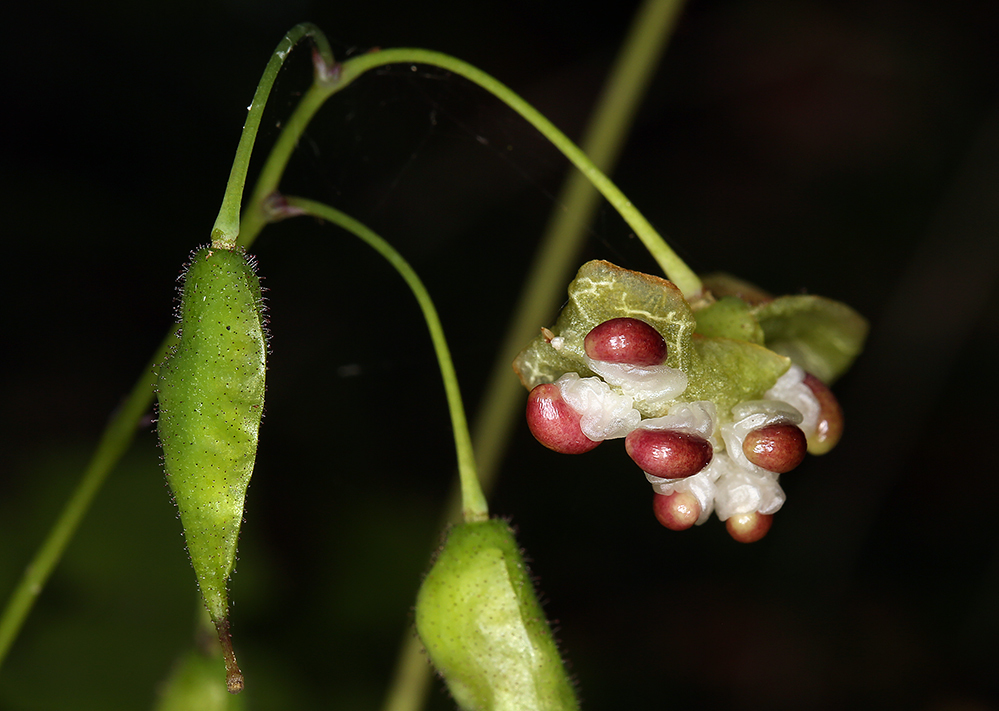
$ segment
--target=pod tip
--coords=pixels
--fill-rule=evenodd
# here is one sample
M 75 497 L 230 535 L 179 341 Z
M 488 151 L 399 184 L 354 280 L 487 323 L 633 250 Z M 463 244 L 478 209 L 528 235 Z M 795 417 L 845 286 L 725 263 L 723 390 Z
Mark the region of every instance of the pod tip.
M 236 694 L 242 691 L 244 687 L 244 677 L 238 665 L 232 645 L 231 635 L 229 629 L 229 622 L 227 618 L 223 618 L 215 623 L 223 653 L 226 669 L 226 682 L 229 693 Z

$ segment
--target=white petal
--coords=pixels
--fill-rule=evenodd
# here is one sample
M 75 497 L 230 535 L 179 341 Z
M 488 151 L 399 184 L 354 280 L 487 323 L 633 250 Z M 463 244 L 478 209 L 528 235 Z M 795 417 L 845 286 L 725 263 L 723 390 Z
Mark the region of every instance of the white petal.
M 578 374 L 571 372 L 565 374 L 556 381 L 565 402 L 580 415 L 580 427 L 584 435 L 595 441 L 624 437 L 638 426 L 641 420 L 641 414 L 635 409 L 631 398 L 613 391 L 608 384 L 596 377 L 580 378 Z
M 717 410 L 715 405 L 712 401 L 679 402 L 670 407 L 667 415 L 660 417 L 643 419 L 640 425 L 641 429 L 658 430 L 673 430 L 697 435 L 709 440 L 715 447 L 719 444 L 714 437 L 717 420 Z
M 652 410 L 661 410 L 685 391 L 688 383 L 686 374 L 681 370 L 662 365 L 643 367 L 627 364 L 599 361 L 586 357 L 587 366 L 606 381 L 612 385 L 620 388 L 622 392 Z
M 805 371 L 796 365 L 792 365 L 786 373 L 780 377 L 773 387 L 765 393 L 765 399 L 782 401 L 796 409 L 802 416 L 801 427 L 807 436 L 815 435 L 820 409 L 820 404 L 814 394 L 808 386 L 804 384 Z
M 753 512 L 759 512 L 763 514 L 773 514 L 781 508 L 786 497 L 778 482 L 777 475 L 762 469 L 760 473 L 738 466 L 726 453 L 716 456 L 723 470 L 721 475 L 716 482 L 715 511 L 720 520 L 725 520 L 734 515 Z

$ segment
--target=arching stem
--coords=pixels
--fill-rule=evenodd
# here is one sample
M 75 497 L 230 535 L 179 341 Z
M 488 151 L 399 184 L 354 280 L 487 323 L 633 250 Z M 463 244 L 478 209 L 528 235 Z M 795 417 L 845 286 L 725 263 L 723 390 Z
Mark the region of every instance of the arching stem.
M 488 507 L 477 476 L 475 460 L 465 413 L 455 369 L 438 314 L 426 289 L 414 270 L 392 246 L 368 227 L 348 215 L 325 204 L 303 198 L 289 196 L 271 201 L 273 216 L 311 215 L 341 227 L 371 246 L 398 271 L 415 296 L 428 327 L 438 361 L 445 389 L 454 435 L 461 489 L 463 517 L 466 522 L 488 520 Z
M 231 249 L 235 246 L 239 231 L 240 214 L 243 191 L 252 150 L 266 103 L 279 71 L 289 53 L 301 39 L 311 38 L 316 46 L 316 51 L 323 59 L 323 65 L 332 65 L 333 59 L 328 42 L 320 29 L 309 23 L 302 23 L 291 29 L 277 46 L 264 70 L 250 105 L 235 156 L 220 210 L 211 233 L 213 247 Z
M 303 131 L 321 105 L 333 94 L 345 88 L 365 72 L 390 64 L 423 64 L 448 70 L 469 80 L 491 93 L 519 114 L 547 138 L 570 160 L 624 218 L 664 271 L 688 299 L 696 297 L 702 290 L 701 280 L 679 257 L 638 210 L 581 149 L 539 112 L 509 88 L 488 74 L 457 58 L 438 52 L 415 48 L 400 48 L 376 51 L 354 57 L 340 64 L 325 66 L 317 59 L 316 82 L 304 96 L 283 129 L 263 168 L 241 226 L 243 234 L 239 242 L 248 246 L 267 222 L 265 204 L 268 197 L 277 191 L 280 178 Z

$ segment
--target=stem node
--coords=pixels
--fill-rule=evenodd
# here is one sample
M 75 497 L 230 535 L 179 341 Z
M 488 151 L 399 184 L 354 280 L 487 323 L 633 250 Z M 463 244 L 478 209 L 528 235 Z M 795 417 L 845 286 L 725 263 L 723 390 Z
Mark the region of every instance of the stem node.
M 328 58 L 332 61 L 326 61 L 328 60 L 316 46 L 312 51 L 312 58 L 314 69 L 314 79 L 317 84 L 321 84 L 330 85 L 335 83 L 339 80 L 341 72 L 341 64 L 332 60 L 332 57 Z

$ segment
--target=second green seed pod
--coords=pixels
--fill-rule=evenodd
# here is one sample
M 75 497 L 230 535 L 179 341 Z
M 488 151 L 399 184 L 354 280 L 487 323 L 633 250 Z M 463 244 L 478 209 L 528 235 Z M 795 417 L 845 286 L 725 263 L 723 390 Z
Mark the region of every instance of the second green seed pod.
M 574 690 L 534 590 L 533 584 L 511 529 L 502 519 L 455 525 L 419 591 L 416 607 L 416 625 L 419 636 L 459 706 L 467 711 L 567 711 L 578 708 Z

